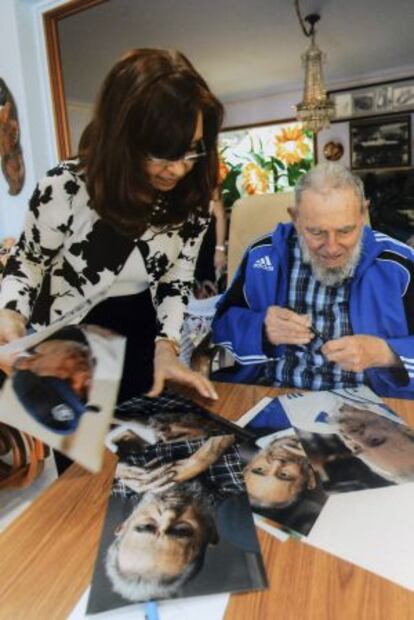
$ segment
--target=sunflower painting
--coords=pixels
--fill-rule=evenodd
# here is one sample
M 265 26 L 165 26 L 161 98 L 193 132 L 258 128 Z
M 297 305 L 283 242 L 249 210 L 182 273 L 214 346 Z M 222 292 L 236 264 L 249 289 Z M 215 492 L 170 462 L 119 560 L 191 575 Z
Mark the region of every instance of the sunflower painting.
M 238 198 L 250 195 L 285 191 L 291 189 L 296 183 L 300 176 L 312 167 L 314 160 L 314 147 L 312 133 L 302 129 L 301 124 L 296 122 L 267 125 L 222 132 L 219 138 L 220 168 L 220 179 L 225 206 L 229 209 Z

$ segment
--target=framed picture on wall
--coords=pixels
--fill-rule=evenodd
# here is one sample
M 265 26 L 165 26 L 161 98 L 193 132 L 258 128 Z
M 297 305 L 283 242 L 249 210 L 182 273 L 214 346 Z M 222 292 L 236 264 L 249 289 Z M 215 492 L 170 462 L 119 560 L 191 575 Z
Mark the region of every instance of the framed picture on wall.
M 404 78 L 406 79 L 373 84 L 365 86 L 335 91 L 330 91 L 328 94 L 335 104 L 335 118 L 333 122 L 385 114 L 396 113 L 400 113 L 414 110 L 414 78 Z
M 312 167 L 315 157 L 315 150 L 313 134 L 303 129 L 301 124 L 292 119 L 283 121 L 228 129 L 220 133 L 219 138 L 220 170 L 220 179 L 223 198 L 226 208 L 230 208 L 238 198 L 250 195 L 271 193 L 292 190 L 300 176 Z
M 350 122 L 350 134 L 351 168 L 355 170 L 378 168 L 398 168 L 411 166 L 411 128 L 409 115 L 399 116 L 378 117 Z

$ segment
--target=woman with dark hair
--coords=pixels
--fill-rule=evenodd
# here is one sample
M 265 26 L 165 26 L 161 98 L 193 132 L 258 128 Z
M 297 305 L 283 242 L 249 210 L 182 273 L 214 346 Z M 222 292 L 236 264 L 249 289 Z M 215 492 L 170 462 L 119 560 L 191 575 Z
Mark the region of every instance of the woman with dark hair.
M 61 163 L 40 181 L 30 201 L 24 231 L 14 248 L 5 270 L 0 296 L 0 341 L 7 342 L 23 335 L 28 326 L 39 329 L 85 303 L 78 320 L 109 328 L 127 337 L 126 359 L 119 401 L 146 390 L 152 397 L 160 393 L 166 379 L 194 387 L 204 396 L 215 398 L 216 394 L 210 382 L 178 361 L 180 332 L 184 309 L 193 288 L 194 265 L 209 218 L 209 204 L 218 174 L 217 137 L 223 114 L 222 106 L 189 61 L 180 52 L 154 49 L 129 50 L 113 67 L 103 83 L 92 120 L 81 137 L 78 157 Z

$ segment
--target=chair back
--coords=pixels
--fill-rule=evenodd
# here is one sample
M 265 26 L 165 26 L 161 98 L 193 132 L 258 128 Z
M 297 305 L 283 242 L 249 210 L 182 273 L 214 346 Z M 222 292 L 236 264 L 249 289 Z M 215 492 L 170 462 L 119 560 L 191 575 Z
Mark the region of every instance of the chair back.
M 278 223 L 285 223 L 291 221 L 287 208 L 294 205 L 294 191 L 249 196 L 236 201 L 232 208 L 230 222 L 228 252 L 228 283 L 230 283 L 247 247 L 257 238 L 273 230 Z

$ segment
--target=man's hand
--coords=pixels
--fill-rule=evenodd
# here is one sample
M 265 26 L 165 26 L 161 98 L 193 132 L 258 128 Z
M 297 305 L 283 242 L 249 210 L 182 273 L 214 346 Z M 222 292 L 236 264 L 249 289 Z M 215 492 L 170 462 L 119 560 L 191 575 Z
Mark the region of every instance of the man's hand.
M 401 365 L 401 361 L 384 340 L 380 338 L 368 335 L 354 335 L 343 337 L 326 342 L 321 348 L 322 353 L 324 354 L 328 361 L 337 363 L 343 370 L 355 372 L 361 372 L 369 368 L 376 367 L 396 367 Z
M 173 470 L 174 463 L 158 466 L 158 459 L 155 459 L 148 463 L 147 468 L 127 465 L 123 463 L 119 463 L 116 468 L 115 477 L 120 480 L 123 484 L 136 493 L 140 494 L 149 491 L 161 492 L 169 488 L 175 484 L 174 477 L 176 472 Z
M 211 382 L 199 373 L 193 371 L 179 360 L 174 349 L 167 340 L 159 340 L 155 345 L 154 368 L 154 381 L 152 387 L 146 396 L 153 397 L 158 396 L 164 388 L 165 382 L 168 380 L 194 388 L 205 398 L 217 399 L 218 396 Z
M 26 321 L 22 315 L 15 311 L 7 309 L 0 309 L 0 345 L 6 344 L 24 336 L 26 332 Z M 16 353 L 8 355 L 0 355 L 0 369 L 7 374 L 10 374 L 13 362 L 16 356 Z
M 301 345 L 308 344 L 314 337 L 310 329 L 310 319 L 307 314 L 301 315 L 289 309 L 276 306 L 270 306 L 267 310 L 264 323 L 267 339 L 274 345 L 286 344 Z
M 121 480 L 128 488 L 137 493 L 142 493 L 150 490 L 156 492 L 164 491 L 179 483 L 192 479 L 202 473 L 222 455 L 235 441 L 235 435 L 227 435 L 210 437 L 194 454 L 187 458 L 161 465 L 159 459 L 154 459 L 147 464 L 146 468 L 126 465 L 120 462 L 117 467 L 115 477 Z

